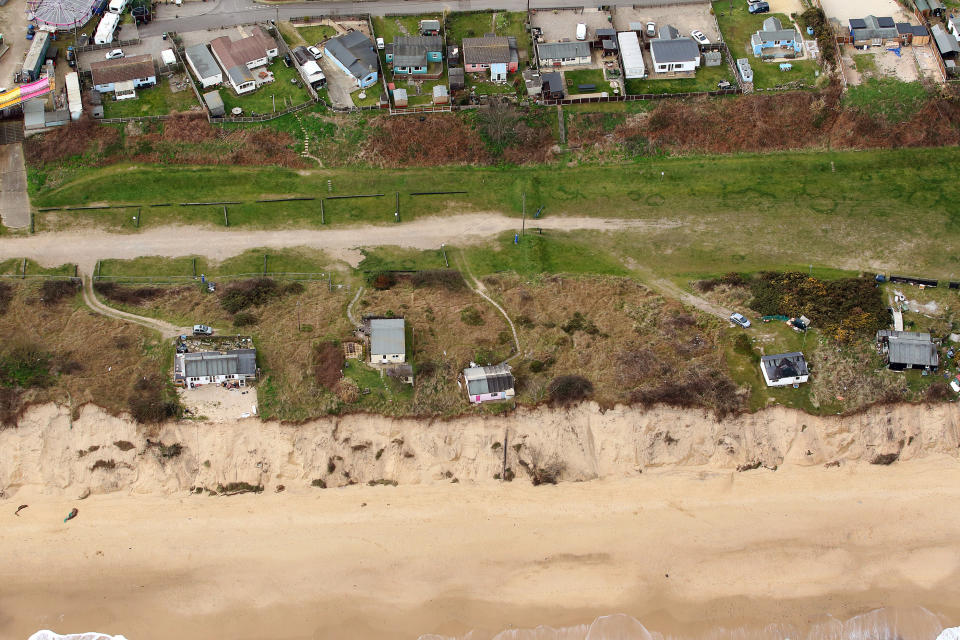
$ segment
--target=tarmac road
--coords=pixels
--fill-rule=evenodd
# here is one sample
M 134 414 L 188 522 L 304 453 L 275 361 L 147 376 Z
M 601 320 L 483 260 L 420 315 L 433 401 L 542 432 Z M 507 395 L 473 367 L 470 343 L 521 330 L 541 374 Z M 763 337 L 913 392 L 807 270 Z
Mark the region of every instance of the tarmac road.
M 266 6 L 250 0 L 219 0 L 215 2 L 189 2 L 178 8 L 171 5 L 159 5 L 157 12 L 158 18 L 140 28 L 141 37 L 157 36 L 164 32 L 184 32 L 213 29 L 269 20 L 286 20 L 293 17 L 322 15 L 326 16 L 368 14 L 376 15 L 393 14 L 415 14 L 443 11 L 468 11 L 492 9 L 518 11 L 541 8 L 583 7 L 586 0 L 530 0 L 528 5 L 527 0 L 477 0 L 378 0 L 351 2 L 336 0 L 329 2 L 320 1 Z M 632 6 L 634 0 L 609 0 L 605 5 Z

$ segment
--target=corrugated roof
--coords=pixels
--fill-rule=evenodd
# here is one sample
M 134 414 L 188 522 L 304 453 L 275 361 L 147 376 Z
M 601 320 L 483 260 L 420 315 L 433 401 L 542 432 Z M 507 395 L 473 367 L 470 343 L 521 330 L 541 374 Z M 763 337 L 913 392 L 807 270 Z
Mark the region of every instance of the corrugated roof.
M 463 38 L 463 56 L 466 64 L 481 64 L 508 63 L 511 59 L 510 43 L 506 37 L 494 36 L 487 36 L 478 38 Z
M 152 57 L 148 54 L 142 55 L 95 62 L 91 64 L 91 72 L 94 85 L 103 85 L 149 77 L 157 75 Z
M 802 353 L 798 352 L 790 352 L 792 353 L 774 354 L 761 357 L 761 365 L 764 369 L 768 379 L 772 382 L 785 378 L 789 378 L 801 376 L 809 374 L 808 366 Z
M 960 53 L 960 47 L 956 38 L 951 34 L 944 30 L 942 26 L 938 24 L 932 26 L 931 33 L 942 55 L 955 54 Z
M 370 345 L 371 357 L 395 354 L 405 354 L 405 321 L 401 318 L 396 319 L 373 319 L 369 320 L 370 336 Z
M 576 42 L 559 42 L 543 43 L 537 44 L 537 49 L 538 55 L 541 60 L 548 60 L 590 57 L 590 45 L 586 42 L 578 41 Z
M 469 395 L 481 395 L 506 391 L 514 387 L 514 379 L 509 365 L 503 364 L 493 366 L 464 368 L 463 373 Z
M 195 352 L 183 354 L 185 377 L 209 377 L 225 375 L 244 375 L 251 376 L 256 374 L 256 349 L 240 349 L 224 352 Z
M 221 73 L 220 69 L 212 55 L 205 44 L 196 44 L 185 49 L 185 54 L 188 60 L 195 71 L 199 75 L 201 80 L 213 77 Z
M 660 39 L 656 39 L 651 42 L 651 55 L 656 64 L 694 61 L 700 58 L 699 46 L 690 38 L 677 38 L 668 40 Z

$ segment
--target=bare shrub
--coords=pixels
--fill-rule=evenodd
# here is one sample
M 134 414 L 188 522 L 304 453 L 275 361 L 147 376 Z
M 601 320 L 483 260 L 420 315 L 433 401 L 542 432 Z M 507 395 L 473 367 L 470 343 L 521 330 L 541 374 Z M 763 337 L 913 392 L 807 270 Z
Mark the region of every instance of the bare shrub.
M 341 378 L 345 359 L 341 345 L 335 342 L 323 342 L 314 346 L 312 365 L 314 377 L 318 385 L 329 390 L 333 391 Z
M 51 305 L 59 303 L 65 298 L 74 296 L 80 291 L 81 283 L 79 279 L 65 279 L 63 280 L 46 280 L 41 286 L 40 291 L 41 299 L 44 304 Z
M 594 388 L 592 383 L 584 377 L 577 375 L 563 375 L 555 378 L 549 383 L 548 391 L 551 401 L 557 404 L 569 404 L 581 401 L 592 395 Z

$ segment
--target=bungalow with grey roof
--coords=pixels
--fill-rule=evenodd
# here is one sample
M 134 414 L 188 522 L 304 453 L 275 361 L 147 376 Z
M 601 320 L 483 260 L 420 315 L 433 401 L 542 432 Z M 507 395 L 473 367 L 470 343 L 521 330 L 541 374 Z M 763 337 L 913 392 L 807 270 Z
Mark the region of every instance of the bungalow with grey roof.
M 681 37 L 676 29 L 670 25 L 666 25 L 659 30 L 660 37 L 650 42 L 650 53 L 655 73 L 660 74 L 695 73 L 701 62 L 701 56 L 699 46 L 692 38 Z
M 589 43 L 581 41 L 573 42 L 560 42 L 540 43 L 536 44 L 538 58 L 541 66 L 553 67 L 587 65 L 591 63 L 591 52 Z
M 429 63 L 441 63 L 443 58 L 443 50 L 444 46 L 442 38 L 438 36 L 397 36 L 392 43 L 387 45 L 384 52 L 386 62 L 391 64 L 394 75 L 423 75 L 428 73 Z
M 358 87 L 362 89 L 367 88 L 375 84 L 378 78 L 379 59 L 372 41 L 360 31 L 351 31 L 347 33 L 329 40 L 325 43 L 324 47 L 329 59 L 346 74 L 354 79 Z
M 751 45 L 755 56 L 761 57 L 794 57 L 802 51 L 802 44 L 798 32 L 792 27 L 784 28 L 778 18 L 770 17 L 764 20 L 762 28 L 751 36 Z

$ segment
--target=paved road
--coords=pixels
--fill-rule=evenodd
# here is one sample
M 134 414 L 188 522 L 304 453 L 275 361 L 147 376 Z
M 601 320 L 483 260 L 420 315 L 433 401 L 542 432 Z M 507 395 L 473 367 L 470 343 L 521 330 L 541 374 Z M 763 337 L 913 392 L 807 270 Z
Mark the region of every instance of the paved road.
M 190 2 L 180 7 L 160 5 L 157 12 L 159 18 L 140 28 L 141 37 L 152 36 L 171 31 L 186 32 L 232 26 L 239 24 L 304 16 L 374 14 L 415 14 L 443 11 L 464 11 L 494 9 L 525 11 L 528 5 L 526 0 L 378 0 L 351 2 L 336 0 L 328 2 L 319 1 L 266 6 L 250 0 L 219 0 L 205 3 Z M 530 8 L 584 7 L 586 0 L 530 0 Z M 606 0 L 605 5 L 633 6 L 632 0 Z
M 21 144 L 0 145 L 0 218 L 5 226 L 9 228 L 24 228 L 30 225 L 30 205 L 27 190 L 26 170 L 24 163 Z

